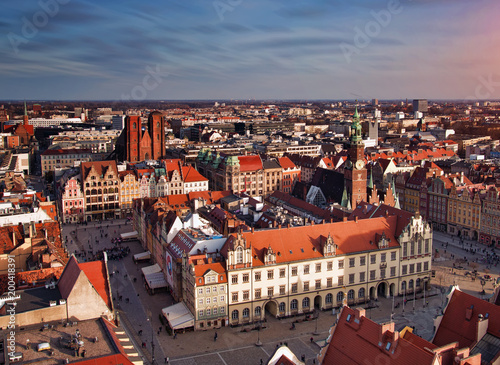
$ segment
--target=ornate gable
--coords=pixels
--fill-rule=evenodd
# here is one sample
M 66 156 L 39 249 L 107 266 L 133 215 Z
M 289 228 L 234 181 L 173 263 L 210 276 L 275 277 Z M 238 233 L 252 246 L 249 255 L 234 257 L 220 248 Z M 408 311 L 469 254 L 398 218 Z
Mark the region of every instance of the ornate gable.
M 334 243 L 334 241 L 330 233 L 329 233 L 328 237 L 321 236 L 320 238 L 321 246 L 323 253 L 324 256 L 327 257 L 335 256 L 338 245 Z
M 228 251 L 228 268 L 231 269 L 251 267 L 252 263 L 251 246 L 243 236 L 240 230 L 236 236 L 231 236 L 232 241 L 230 244 Z

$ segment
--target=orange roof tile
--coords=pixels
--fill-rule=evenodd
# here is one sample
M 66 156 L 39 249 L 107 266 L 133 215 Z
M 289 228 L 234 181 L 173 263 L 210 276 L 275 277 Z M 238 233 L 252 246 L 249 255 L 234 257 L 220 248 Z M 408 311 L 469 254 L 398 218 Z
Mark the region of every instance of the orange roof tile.
M 434 364 L 434 355 L 432 352 L 425 350 L 398 336 L 391 325 L 380 325 L 365 317 L 361 316 L 359 312 L 346 306 L 343 308 L 339 319 L 332 335 L 322 363 L 331 365 L 335 364 L 344 365 L 364 364 L 367 359 L 377 359 L 377 362 L 389 365 L 397 364 L 406 365 L 417 365 Z
M 259 155 L 250 155 L 248 156 L 238 156 L 240 167 L 240 171 L 244 172 L 249 171 L 253 171 L 262 170 L 263 166 L 262 161 Z
M 475 344 L 479 339 L 477 338 L 478 332 L 477 327 L 480 315 L 484 317 L 488 316 L 488 331 L 496 336 L 500 333 L 500 324 L 499 307 L 492 303 L 490 303 L 456 289 L 455 289 L 449 302 L 446 308 L 440 324 L 432 342 L 439 347 L 455 341 L 459 342 L 459 348 L 469 347 Z
M 280 157 L 282 158 L 278 158 L 279 163 L 283 169 L 293 169 L 297 168 L 295 164 L 287 157 Z
M 110 289 L 109 284 L 107 278 L 108 278 L 106 268 L 104 261 L 94 261 L 90 262 L 78 263 L 79 267 L 83 270 L 89 280 L 101 297 L 105 302 L 109 308 L 112 308 L 110 293 Z
M 252 247 L 253 266 L 264 266 L 264 254 L 270 246 L 277 255 L 276 259 L 277 263 L 283 263 L 323 257 L 321 245 L 321 241 L 330 235 L 337 246 L 337 255 L 378 250 L 377 242 L 380 235 L 384 232 L 389 242 L 389 248 L 400 247 L 395 236 L 397 216 L 389 216 L 364 220 L 330 223 L 284 228 L 268 229 L 251 232 L 242 232 L 243 236 Z M 221 250 L 224 254 L 232 247 L 237 235 L 231 234 Z
M 195 182 L 208 181 L 208 179 L 201 175 L 194 167 L 190 166 L 182 166 L 182 174 L 184 182 Z

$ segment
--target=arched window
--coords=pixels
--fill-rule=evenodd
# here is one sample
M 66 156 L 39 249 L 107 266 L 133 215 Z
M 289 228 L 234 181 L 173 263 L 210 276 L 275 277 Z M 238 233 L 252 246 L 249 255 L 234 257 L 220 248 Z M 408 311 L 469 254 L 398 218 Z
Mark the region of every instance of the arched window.
M 330 293 L 328 293 L 325 298 L 325 303 L 327 304 L 331 304 L 333 301 L 333 295 Z
M 364 298 L 365 296 L 365 290 L 364 288 L 360 288 L 358 293 L 358 297 L 360 298 Z
M 158 121 L 157 123 L 157 128 L 161 127 L 160 126 L 160 123 Z
M 409 289 L 413 289 L 413 286 L 414 282 L 412 278 L 409 282 Z
M 90 190 L 86 190 L 86 195 L 90 195 Z
M 105 187 L 103 190 L 104 195 L 105 194 L 107 194 L 107 190 Z
M 132 128 L 135 129 L 137 128 L 137 126 L 136 122 L 133 122 Z
M 97 194 L 97 190 L 96 189 L 92 189 L 91 193 L 92 195 L 96 195 Z
M 244 318 L 248 318 L 249 316 L 249 310 L 248 308 L 244 308 L 242 312 L 243 319 Z
M 231 317 L 233 320 L 237 320 L 239 318 L 239 314 L 238 310 L 233 310 L 232 315 L 231 313 Z
M 418 290 L 420 288 L 421 282 L 420 278 L 417 278 L 416 283 L 416 289 Z
M 418 255 L 421 255 L 422 253 L 422 239 L 419 239 L 418 242 L 418 252 L 417 250 Z
M 348 300 L 354 300 L 355 294 L 354 290 L 352 289 L 348 291 Z
M 102 190 L 100 189 L 98 189 L 98 194 L 101 195 L 102 194 Z
M 285 312 L 285 308 L 286 308 L 285 302 L 281 302 L 279 305 L 279 311 L 281 312 Z
M 337 302 L 342 302 L 344 297 L 344 294 L 341 290 L 337 295 Z
M 115 193 L 118 193 L 119 191 L 117 187 L 115 189 Z
M 255 309 L 255 315 L 256 317 L 260 317 L 261 315 L 261 307 L 259 306 L 258 305 Z
M 236 264 L 240 264 L 243 263 L 243 249 L 241 246 L 237 248 L 236 253 Z
M 308 297 L 307 297 L 303 299 L 302 303 L 302 307 L 305 308 L 309 308 L 310 304 L 310 301 Z
M 297 310 L 298 306 L 298 300 L 295 299 L 291 301 L 290 306 L 291 310 Z
M 401 284 L 401 290 L 404 291 L 406 290 L 406 281 L 403 281 Z

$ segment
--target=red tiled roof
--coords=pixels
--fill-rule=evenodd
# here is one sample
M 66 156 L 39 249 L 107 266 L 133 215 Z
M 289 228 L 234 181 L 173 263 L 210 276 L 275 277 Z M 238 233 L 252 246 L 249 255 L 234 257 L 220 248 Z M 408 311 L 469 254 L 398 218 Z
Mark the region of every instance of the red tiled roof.
M 218 273 L 219 277 L 217 281 L 219 283 L 223 283 L 227 282 L 226 270 L 225 269 L 225 262 L 206 263 L 206 260 L 203 260 L 204 262 L 200 264 L 196 264 L 196 262 L 194 262 L 195 275 L 197 280 L 196 282 L 197 286 L 203 285 L 205 284 L 203 276 L 209 271 L 212 270 Z M 200 283 L 199 278 L 203 281 Z M 192 260 L 195 261 L 197 260 Z
M 182 166 L 182 174 L 184 182 L 195 182 L 208 181 L 208 179 L 201 175 L 194 167 L 190 166 Z
M 84 180 L 93 166 L 97 173 L 97 174 L 102 175 L 109 169 L 113 170 L 118 177 L 116 161 L 92 161 L 90 162 L 82 162 L 81 166 L 82 176 Z
M 249 171 L 253 171 L 262 170 L 263 166 L 262 161 L 259 155 L 250 155 L 248 156 L 238 156 L 240 167 L 240 171 L 244 172 Z
M 109 284 L 107 279 L 107 275 L 106 268 L 104 261 L 94 261 L 90 262 L 80 263 L 78 265 L 85 274 L 91 283 L 110 309 L 112 308 Z
M 295 164 L 287 157 L 280 157 L 282 158 L 278 158 L 279 164 L 280 164 L 282 168 L 287 169 L 293 169 L 297 168 Z
M 372 321 L 364 316 L 360 316 L 359 312 L 346 306 L 342 310 L 341 314 L 333 333 L 324 357 L 322 363 L 330 365 L 337 364 L 342 365 L 363 364 L 370 359 L 376 359 L 378 363 L 382 363 L 388 365 L 396 364 L 407 365 L 418 365 L 433 364 L 434 356 L 432 352 L 425 350 L 398 336 L 394 330 L 393 325 L 380 325 Z
M 479 315 L 485 317 L 488 313 L 488 331 L 498 337 L 500 332 L 500 324 L 499 307 L 492 303 L 490 303 L 456 289 L 455 289 L 449 302 L 446 308 L 440 324 L 432 342 L 439 347 L 455 341 L 459 342 L 459 348 L 470 347 L 474 345 L 479 339 L 477 338 L 478 332 L 477 326 L 479 321 Z
M 282 263 L 323 257 L 321 241 L 330 235 L 337 246 L 337 255 L 378 250 L 377 242 L 380 235 L 384 232 L 389 242 L 389 248 L 400 247 L 395 236 L 395 231 L 397 224 L 397 216 L 389 216 L 365 220 L 341 222 L 262 230 L 251 232 L 243 232 L 242 235 L 252 247 L 253 266 L 262 266 L 265 253 L 270 246 L 277 255 L 276 259 L 277 263 Z M 221 250 L 225 254 L 232 247 L 237 235 L 231 234 Z
M 46 204 L 40 205 L 40 208 L 44 210 L 51 219 L 55 221 L 57 220 L 57 214 L 56 207 L 55 203 L 51 204 Z
M 403 230 L 410 222 L 413 214 L 407 211 L 400 209 L 384 204 L 376 205 L 370 204 L 366 202 L 360 202 L 348 218 L 348 220 L 354 220 L 356 216 L 359 219 L 368 219 L 378 217 L 383 217 L 387 215 L 396 216 L 397 218 L 397 224 L 395 232 L 395 236 L 398 237 L 400 236 Z
M 60 277 L 63 271 L 64 267 L 56 267 L 54 268 L 46 268 L 38 270 L 19 272 L 16 273 L 14 280 L 16 284 L 16 288 L 20 289 L 26 285 L 30 287 L 33 287 L 45 285 L 46 281 L 53 278 L 57 281 Z M 6 292 L 8 288 L 8 274 L 0 275 L 0 294 Z

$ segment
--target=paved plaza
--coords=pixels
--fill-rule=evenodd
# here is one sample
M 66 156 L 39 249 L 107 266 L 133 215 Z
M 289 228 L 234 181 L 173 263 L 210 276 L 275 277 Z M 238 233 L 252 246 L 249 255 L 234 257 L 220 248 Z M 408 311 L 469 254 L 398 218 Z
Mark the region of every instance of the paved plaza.
M 336 319 L 335 314 L 331 311 L 320 312 L 318 320 L 305 321 L 296 324 L 295 330 L 290 330 L 292 322 L 301 317 L 279 320 L 271 317 L 267 317 L 267 327 L 259 332 L 252 330 L 253 325 L 248 325 L 248 333 L 244 326 L 232 328 L 228 327 L 217 329 L 218 339 L 214 341 L 214 330 L 180 333 L 174 338 L 167 333 L 160 321 L 161 309 L 173 304 L 171 296 L 165 292 L 149 295 L 145 288 L 140 269 L 149 265 L 145 263 L 135 264 L 132 259 L 133 255 L 144 251 L 138 240 L 127 243 L 130 253 L 125 259 L 108 261 L 114 302 L 122 323 L 146 362 L 151 364 L 153 352 L 151 344 L 153 339 L 155 363 L 163 364 L 168 355 L 170 364 L 178 365 L 205 364 L 222 364 L 227 365 L 260 364 L 260 360 L 266 361 L 280 344 L 286 343 L 299 358 L 304 355 L 307 364 L 312 364 Z M 427 340 L 431 340 L 433 333 L 433 319 L 441 312 L 444 301 L 443 291 L 453 284 L 458 284 L 463 291 L 480 297 L 481 283 L 465 276 L 465 272 L 475 267 L 481 276 L 487 273 L 497 279 L 499 267 L 486 268 L 484 263 L 475 263 L 476 258 L 480 261 L 483 254 L 467 252 L 456 238 L 454 243 L 448 235 L 437 232 L 434 237 L 434 248 L 438 248 L 443 260 L 432 263 L 437 275 L 432 280 L 432 289 L 427 292 L 425 300 L 420 292 L 413 300 L 413 296 L 405 297 L 407 305 L 403 305 L 403 297 L 387 298 L 379 298 L 366 313 L 367 317 L 379 323 L 390 321 L 392 317 L 398 330 L 407 325 L 415 327 L 415 332 Z M 63 237 L 68 237 L 67 246 L 70 253 L 79 252 L 79 261 L 90 260 L 97 251 L 112 247 L 111 239 L 122 233 L 133 231 L 132 225 L 125 220 L 115 220 L 85 225 L 63 225 Z M 453 263 L 464 256 L 469 264 L 463 264 L 461 269 L 453 269 Z M 493 292 L 492 282 L 487 282 L 484 289 L 487 296 Z M 478 244 L 466 242 L 479 250 L 484 248 Z M 262 346 L 254 345 L 260 340 Z

